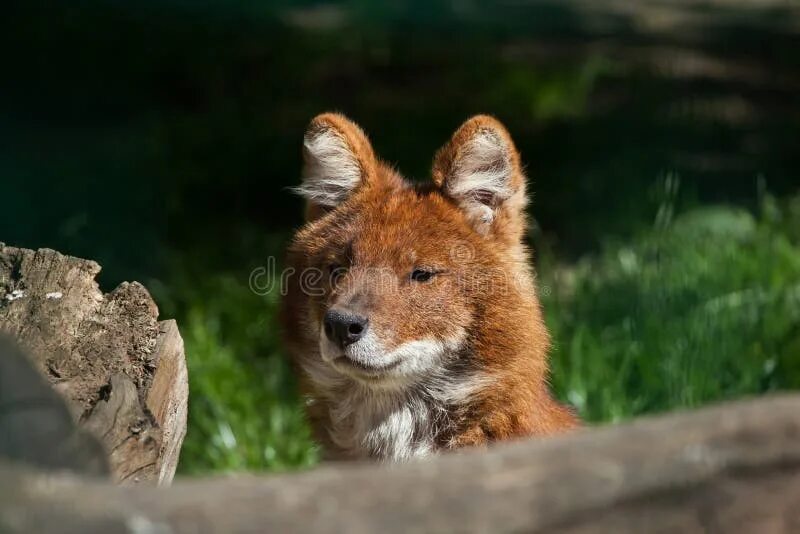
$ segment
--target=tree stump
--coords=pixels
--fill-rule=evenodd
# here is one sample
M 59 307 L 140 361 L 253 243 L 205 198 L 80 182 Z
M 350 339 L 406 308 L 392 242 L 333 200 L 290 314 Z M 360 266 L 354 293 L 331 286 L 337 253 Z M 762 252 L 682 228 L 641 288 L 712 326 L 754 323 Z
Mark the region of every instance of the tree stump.
M 74 419 L 102 443 L 107 454 L 112 478 L 120 484 L 169 484 L 174 475 L 187 423 L 188 379 L 182 341 L 175 321 L 158 321 L 158 309 L 147 290 L 137 282 L 123 283 L 107 295 L 102 294 L 95 279 L 101 268 L 96 262 L 63 255 L 50 249 L 30 250 L 8 247 L 0 242 L 0 330 L 16 338 L 32 357 L 34 364 L 65 401 Z

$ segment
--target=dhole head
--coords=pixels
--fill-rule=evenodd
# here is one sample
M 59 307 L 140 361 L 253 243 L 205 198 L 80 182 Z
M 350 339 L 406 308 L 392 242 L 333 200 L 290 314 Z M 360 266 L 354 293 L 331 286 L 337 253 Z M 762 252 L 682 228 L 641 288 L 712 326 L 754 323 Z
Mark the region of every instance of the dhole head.
M 525 181 L 518 154 L 506 129 L 491 116 L 476 116 L 464 123 L 434 157 L 431 182 L 414 186 L 377 158 L 363 130 L 341 115 L 328 113 L 314 117 L 304 137 L 304 176 L 296 191 L 307 200 L 307 223 L 297 234 L 289 252 L 289 264 L 296 270 L 285 306 L 290 340 L 312 381 L 330 383 L 349 378 L 371 388 L 403 388 L 455 366 L 482 365 L 469 359 L 487 335 L 502 346 L 502 319 L 484 317 L 500 298 L 511 308 L 530 306 L 529 299 L 519 298 L 520 292 L 533 293 L 521 239 L 525 226 Z M 513 322 L 514 309 L 507 316 Z

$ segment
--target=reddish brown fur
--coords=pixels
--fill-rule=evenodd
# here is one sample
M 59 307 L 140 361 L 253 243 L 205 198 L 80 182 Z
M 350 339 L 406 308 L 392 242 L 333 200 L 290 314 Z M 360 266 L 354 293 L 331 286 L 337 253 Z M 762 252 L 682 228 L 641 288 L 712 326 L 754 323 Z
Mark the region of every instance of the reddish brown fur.
M 506 129 L 492 117 L 478 116 L 467 121 L 435 156 L 432 185 L 410 186 L 391 168 L 377 159 L 364 133 L 341 114 L 323 114 L 313 120 L 308 130 L 331 128 L 346 141 L 362 170 L 363 182 L 341 205 L 327 210 L 310 202 L 307 211 L 308 222 L 297 234 L 289 250 L 288 263 L 299 272 L 336 263 L 350 266 L 344 277 L 347 297 L 326 278 L 315 284 L 325 294 L 311 297 L 300 290 L 298 277 L 291 278 L 283 315 L 287 344 L 300 369 L 303 392 L 315 401 L 308 411 L 319 438 L 329 447 L 333 447 L 325 432 L 332 423 L 328 416 L 335 393 L 321 391 L 302 369 L 305 359 L 319 357 L 319 323 L 328 307 L 344 298 L 370 309 L 370 327 L 381 333 L 388 349 L 422 337 L 445 340 L 463 331 L 468 334 L 453 366 L 465 372 L 491 378 L 491 384 L 478 390 L 468 401 L 449 406 L 449 419 L 434 438 L 439 448 L 473 446 L 523 436 L 542 436 L 563 431 L 579 425 L 573 412 L 552 399 L 547 383 L 549 342 L 522 238 L 525 227 L 525 181 L 518 153 Z M 496 215 L 487 234 L 477 233 L 459 205 L 442 191 L 466 145 L 478 133 L 487 129 L 500 137 L 508 148 L 512 172 L 510 184 L 517 194 L 496 208 Z M 424 285 L 409 281 L 407 274 L 420 265 L 443 271 Z M 380 292 L 373 287 L 378 282 L 368 268 L 379 268 L 390 274 Z

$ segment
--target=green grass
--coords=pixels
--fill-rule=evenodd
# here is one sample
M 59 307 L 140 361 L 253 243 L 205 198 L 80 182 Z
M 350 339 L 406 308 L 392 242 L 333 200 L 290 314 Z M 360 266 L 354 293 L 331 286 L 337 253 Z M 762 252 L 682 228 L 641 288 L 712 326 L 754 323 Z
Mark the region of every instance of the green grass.
M 553 355 L 553 383 L 558 393 L 577 406 L 582 416 L 592 422 L 616 421 L 639 414 L 694 407 L 714 401 L 788 388 L 800 388 L 800 245 L 790 231 L 800 228 L 797 199 L 781 211 L 769 198 L 759 219 L 740 209 L 717 207 L 700 208 L 649 232 L 631 243 L 608 245 L 602 254 L 584 259 L 578 265 L 553 269 L 543 277 L 542 285 L 553 288 L 543 304 L 556 343 Z
M 554 337 L 552 385 L 559 396 L 575 405 L 589 422 L 619 421 L 639 414 L 698 406 L 708 402 L 800 386 L 800 198 L 779 203 L 767 197 L 757 217 L 736 208 L 706 207 L 671 220 L 670 210 L 662 210 L 654 227 L 628 243 L 608 243 L 602 252 L 584 258 L 575 265 L 561 265 L 546 256 L 540 260 L 540 283 L 547 320 Z M 182 273 L 154 291 L 165 314 L 177 316 L 185 341 L 190 373 L 190 423 L 180 465 L 181 473 L 248 470 L 280 470 L 314 465 L 318 456 L 304 422 L 292 375 L 281 350 L 276 318 L 278 294 L 259 297 L 249 290 L 247 272 L 204 276 Z
M 189 423 L 178 472 L 185 474 L 198 474 L 216 471 L 264 470 L 277 471 L 313 465 L 318 456 L 304 419 L 292 372 L 281 351 L 277 321 L 278 293 L 260 296 L 249 290 L 247 273 L 221 274 L 202 279 L 184 274 L 167 292 L 163 286 L 156 286 L 156 293 L 163 312 L 176 314 L 185 344 L 190 380 Z

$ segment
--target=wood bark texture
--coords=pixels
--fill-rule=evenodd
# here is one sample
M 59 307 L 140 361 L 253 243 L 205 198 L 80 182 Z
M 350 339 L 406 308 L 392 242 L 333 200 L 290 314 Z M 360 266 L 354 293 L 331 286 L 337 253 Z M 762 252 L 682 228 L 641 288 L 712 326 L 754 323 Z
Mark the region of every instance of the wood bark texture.
M 158 310 L 148 291 L 140 283 L 123 283 L 104 296 L 95 279 L 101 268 L 96 262 L 63 255 L 50 249 L 30 250 L 5 246 L 0 242 L 0 331 L 14 337 L 31 356 L 35 366 L 65 401 L 75 421 L 101 442 L 106 452 L 113 481 L 123 484 L 168 484 L 174 475 L 187 422 L 188 379 L 181 337 L 174 321 L 158 321 Z

